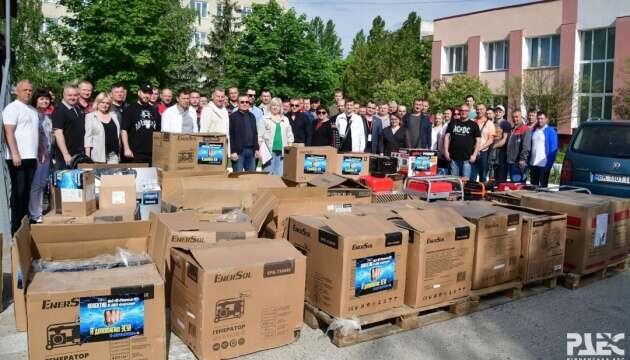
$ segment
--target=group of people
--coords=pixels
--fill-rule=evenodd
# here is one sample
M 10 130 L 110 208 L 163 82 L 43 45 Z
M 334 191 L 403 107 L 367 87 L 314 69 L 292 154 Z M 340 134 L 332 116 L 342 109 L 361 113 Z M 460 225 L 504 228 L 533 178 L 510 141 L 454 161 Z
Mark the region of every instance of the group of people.
M 258 99 L 255 88 L 241 92 L 236 87 L 212 89 L 209 98 L 194 90 L 181 89 L 175 92 L 168 88 L 159 89 L 145 82 L 139 85 L 136 101 L 127 103 L 127 90 L 122 84 L 114 84 L 108 91 L 93 95 L 93 85 L 88 81 L 64 86 L 61 102 L 55 103 L 55 95 L 47 89 L 34 89 L 30 80 L 20 80 L 16 87 L 16 99 L 3 110 L 3 118 L 6 137 L 6 159 L 12 181 L 11 204 L 13 232 L 17 230 L 20 219 L 27 215 L 35 222 L 41 221 L 43 194 L 52 170 L 72 168 L 77 159 L 88 157 L 95 162 L 113 164 L 121 162 L 151 163 L 153 132 L 190 133 L 219 133 L 227 136 L 229 156 L 234 171 L 253 171 L 260 162 L 264 170 L 277 175 L 283 175 L 283 147 L 296 143 L 312 146 L 332 146 L 343 152 L 365 152 L 389 156 L 403 148 L 433 149 L 439 152 L 439 173 L 465 176 L 472 180 L 486 181 L 489 172 L 493 172 L 496 181 L 507 181 L 508 172 L 512 181 L 524 182 L 529 168 L 532 183 L 545 186 L 557 151 L 557 137 L 544 112 L 530 112 L 529 120 L 523 120 L 520 110 L 514 110 L 510 119 L 506 119 L 504 107 L 488 108 L 482 104 L 474 105 L 474 96 L 468 96 L 462 106 L 431 115 L 429 101 L 422 99 L 415 100 L 410 111 L 393 101 L 377 103 L 373 101 L 362 104 L 344 96 L 341 90 L 334 91 L 334 105 L 328 110 L 317 97 L 284 99 L 273 97 L 269 90 L 263 89 Z

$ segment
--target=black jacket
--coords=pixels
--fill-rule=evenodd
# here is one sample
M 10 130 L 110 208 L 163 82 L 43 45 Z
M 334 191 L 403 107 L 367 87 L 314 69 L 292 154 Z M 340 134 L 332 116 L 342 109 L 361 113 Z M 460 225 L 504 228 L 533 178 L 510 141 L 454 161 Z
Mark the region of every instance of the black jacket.
M 257 129 L 255 116 L 250 112 L 236 111 L 230 115 L 229 127 L 230 139 L 230 148 L 231 153 L 241 154 L 244 148 L 251 148 L 255 150 L 259 150 Z M 246 126 L 249 126 L 252 135 L 251 142 L 246 143 L 245 136 L 247 130 Z
M 395 152 L 402 148 L 409 148 L 409 135 L 407 129 L 401 126 L 395 134 L 392 131 L 391 127 L 387 127 L 382 131 L 382 135 L 380 145 L 381 152 L 386 156 L 390 156 L 393 151 Z
M 302 113 L 295 113 L 290 112 L 286 114 L 286 115 L 291 125 L 295 143 L 302 143 L 307 146 L 311 146 L 312 136 L 312 126 L 310 122 L 306 116 Z M 293 120 L 291 116 L 295 114 L 295 120 Z
M 67 149 L 71 156 L 84 153 L 85 118 L 85 114 L 81 107 L 77 105 L 73 109 L 69 109 L 63 102 L 57 104 L 51 116 L 53 129 L 62 129 Z M 63 159 L 61 152 L 59 149 L 56 153 L 56 159 L 58 160 Z
M 330 119 L 322 124 L 318 129 L 316 123 L 313 130 L 311 144 L 313 146 L 335 146 L 335 141 L 332 127 L 333 123 Z

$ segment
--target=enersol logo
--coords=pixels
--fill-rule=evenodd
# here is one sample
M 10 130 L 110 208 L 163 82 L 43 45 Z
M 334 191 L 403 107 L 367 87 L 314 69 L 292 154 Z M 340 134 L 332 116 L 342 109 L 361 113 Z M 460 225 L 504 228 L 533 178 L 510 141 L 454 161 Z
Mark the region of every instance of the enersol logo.
M 241 271 L 239 271 L 235 273 L 225 274 L 216 274 L 215 277 L 214 282 L 217 283 L 246 279 L 252 278 L 251 277 L 251 272 Z
M 67 354 L 61 355 L 57 355 L 50 357 L 46 357 L 45 360 L 76 360 L 87 359 L 89 355 L 90 354 L 86 352 L 84 353 Z
M 445 240 L 445 238 L 440 236 L 433 238 L 428 238 L 427 240 L 427 244 L 431 244 L 435 243 L 444 242 Z
M 372 244 L 368 243 L 364 243 L 362 244 L 353 244 L 352 249 L 353 250 L 357 250 L 370 249 L 374 246 Z
M 70 300 L 62 301 L 58 301 L 44 300 L 42 303 L 42 309 L 45 310 L 58 309 L 63 308 L 74 307 L 79 306 L 80 301 L 79 298 L 73 298 Z
M 292 229 L 293 232 L 304 236 L 306 237 L 310 237 L 311 235 L 309 231 L 305 228 L 299 227 L 295 224 L 293 224 Z

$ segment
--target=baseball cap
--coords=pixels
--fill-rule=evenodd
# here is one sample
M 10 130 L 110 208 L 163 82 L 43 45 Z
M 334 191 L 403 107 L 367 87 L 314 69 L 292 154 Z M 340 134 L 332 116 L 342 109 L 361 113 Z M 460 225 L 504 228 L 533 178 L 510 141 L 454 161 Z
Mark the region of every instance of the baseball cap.
M 140 87 L 139 85 L 139 90 L 146 93 L 151 93 L 152 91 L 152 87 L 149 83 L 143 82 L 145 83 L 141 83 Z
M 504 106 L 500 105 L 499 105 L 495 107 L 495 110 L 500 110 L 504 112 L 505 112 L 505 110 Z

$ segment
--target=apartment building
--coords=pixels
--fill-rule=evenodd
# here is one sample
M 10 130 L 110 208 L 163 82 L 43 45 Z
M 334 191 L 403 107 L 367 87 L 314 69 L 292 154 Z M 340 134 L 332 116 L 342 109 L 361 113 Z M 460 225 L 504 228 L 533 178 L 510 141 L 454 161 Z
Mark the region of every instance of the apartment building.
M 436 19 L 434 25 L 432 52 L 432 80 L 448 79 L 458 74 L 467 74 L 475 76 L 486 82 L 498 97 L 506 95 L 506 80 L 521 81 L 534 72 L 543 72 L 559 79 L 568 79 L 572 85 L 570 117 L 558 123 L 559 134 L 568 135 L 583 121 L 601 119 L 619 119 L 613 110 L 612 102 L 615 90 L 621 88 L 624 81 L 630 74 L 624 74 L 625 61 L 630 61 L 630 0 L 543 0 L 517 5 L 501 7 Z M 517 93 L 518 98 L 507 103 L 520 103 L 523 109 L 528 108 L 522 95 Z
M 191 43 L 198 47 L 206 44 L 208 35 L 212 29 L 213 16 L 223 14 L 222 1 L 216 0 L 181 0 L 182 7 L 188 7 L 194 10 L 197 16 L 194 24 L 195 28 L 195 33 Z M 54 22 L 63 16 L 68 15 L 65 7 L 59 4 L 59 0 L 43 0 L 42 9 L 43 15 Z M 243 19 L 252 12 L 252 4 L 259 3 L 267 3 L 269 0 L 236 0 L 235 16 Z M 285 9 L 288 9 L 288 0 L 276 0 L 279 5 Z

